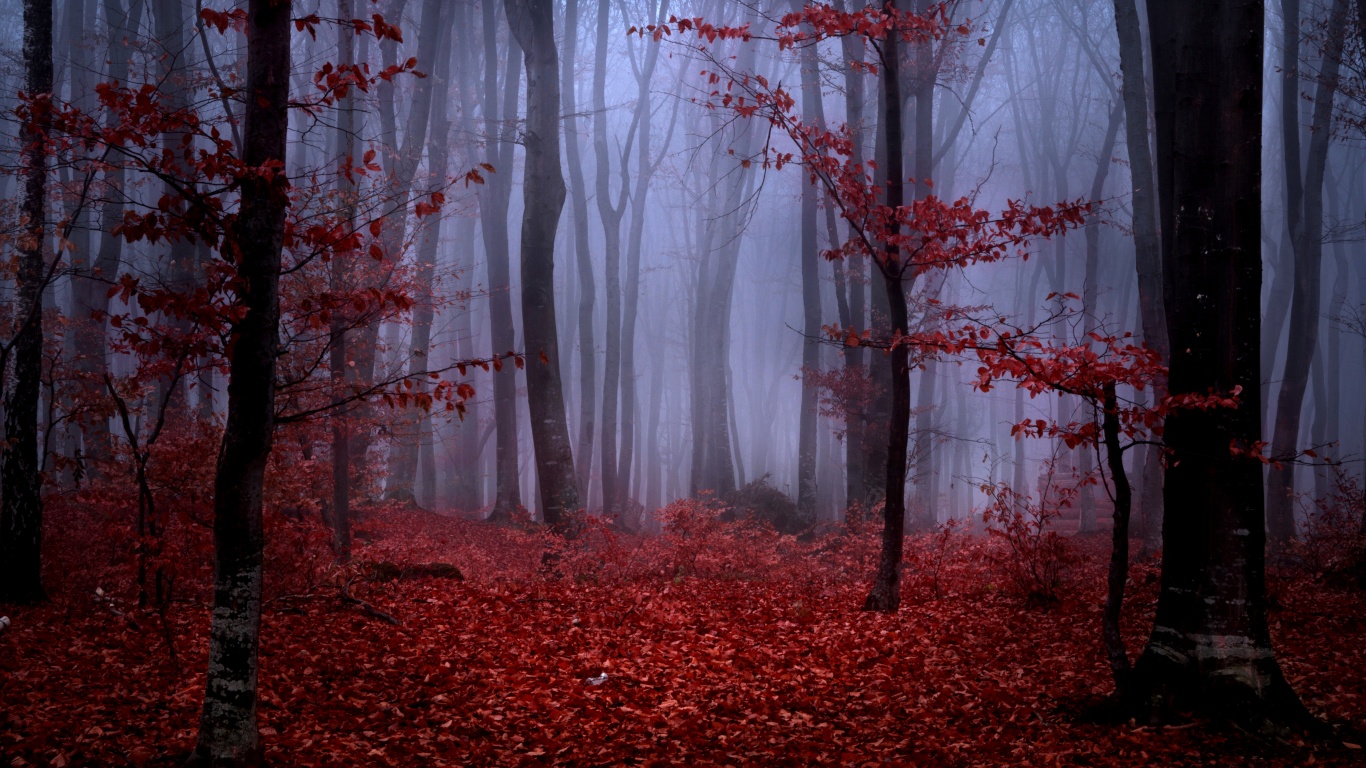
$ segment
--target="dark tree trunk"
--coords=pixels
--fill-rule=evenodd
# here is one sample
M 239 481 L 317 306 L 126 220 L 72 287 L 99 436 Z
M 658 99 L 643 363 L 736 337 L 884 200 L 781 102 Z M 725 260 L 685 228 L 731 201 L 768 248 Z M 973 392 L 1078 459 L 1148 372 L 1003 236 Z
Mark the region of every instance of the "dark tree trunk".
M 904 544 L 906 472 L 910 403 L 909 358 L 905 346 L 890 350 L 891 374 L 891 402 L 886 459 L 884 519 L 879 562 L 874 584 L 864 604 L 864 610 L 891 612 L 899 608 L 901 563 Z M 883 73 L 880 124 L 885 133 L 885 157 L 883 181 L 887 205 L 894 209 L 904 204 L 902 156 L 901 100 L 898 69 L 898 37 L 890 33 L 882 44 L 881 61 Z M 881 266 L 888 308 L 889 339 L 898 332 L 905 334 L 910 326 L 900 266 L 901 258 L 896 243 L 886 242 L 885 262 Z
M 587 197 L 578 131 L 575 66 L 578 42 L 578 0 L 567 0 L 565 13 L 564 50 L 561 71 L 561 95 L 566 119 L 565 142 L 566 162 L 570 182 L 569 196 L 573 216 L 574 248 L 579 290 L 579 301 L 577 310 L 580 376 L 579 381 L 580 396 L 579 429 L 576 447 L 576 478 L 582 501 L 587 504 L 590 493 L 597 397 L 596 374 L 596 352 L 593 320 L 596 292 L 589 238 Z
M 1240 393 L 1238 407 L 1178 410 L 1168 417 L 1163 438 L 1172 456 L 1166 476 L 1161 589 L 1153 633 L 1133 672 L 1130 702 L 1137 716 L 1158 720 L 1175 711 L 1200 711 L 1257 725 L 1308 717 L 1284 678 L 1272 650 L 1266 617 L 1264 513 L 1260 461 L 1230 448 L 1249 448 L 1259 439 L 1260 197 L 1263 11 L 1262 3 L 1191 3 L 1178 0 L 1148 0 L 1159 125 L 1157 153 L 1162 205 L 1164 300 L 1171 353 L 1169 388 L 1175 394 Z
M 180 0 L 152 0 L 151 7 L 158 65 L 158 91 L 161 95 L 163 108 L 170 112 L 188 108 L 193 94 L 188 65 L 185 9 Z M 167 276 L 171 289 L 187 293 L 195 288 L 200 270 L 198 248 L 187 238 L 174 238 L 169 241 Z M 192 160 L 187 156 L 193 146 L 183 143 L 188 133 L 181 131 L 169 131 L 160 136 L 160 149 L 177 157 L 174 162 L 185 173 Z M 180 185 L 167 181 L 161 191 L 179 213 L 185 212 L 188 203 L 184 201 Z M 188 398 L 183 391 L 159 399 L 175 412 L 188 413 Z M 192 328 L 189 317 L 173 316 L 166 321 L 180 335 L 188 334 Z M 182 383 L 163 380 L 158 384 L 164 391 L 168 388 L 184 389 Z
M 525 199 L 521 236 L 521 280 L 523 325 L 526 339 L 528 401 L 544 522 L 565 534 L 573 534 L 580 504 L 561 383 L 553 280 L 555 235 L 566 194 L 560 164 L 558 55 L 555 44 L 551 0 L 509 0 L 506 7 L 509 24 L 525 55 L 527 79 L 526 154 L 523 186 Z
M 856 410 L 851 407 L 846 414 L 846 504 L 853 510 L 856 506 L 860 514 L 866 514 L 877 494 L 869 494 L 870 478 L 880 476 L 880 466 L 869 463 L 870 445 L 882 442 L 879 430 L 870 429 L 867 412 L 861 408 Z M 852 157 L 858 162 L 866 162 L 864 113 L 865 101 L 864 80 L 866 75 L 854 68 L 853 62 L 862 62 L 864 58 L 864 44 L 853 36 L 846 36 L 841 39 L 843 57 L 845 61 L 844 78 L 846 98 L 846 120 L 852 131 Z M 861 260 L 851 260 L 835 266 L 845 272 L 848 291 L 849 323 L 860 331 L 867 327 L 867 306 L 865 282 L 868 276 L 866 263 Z M 861 346 L 843 349 L 845 375 L 851 379 L 867 378 L 868 374 L 865 350 Z M 831 243 L 837 242 L 833 229 L 830 234 Z M 837 5 L 842 11 L 846 5 L 841 1 Z
M 1129 565 L 1129 525 L 1132 507 L 1132 490 L 1123 462 L 1123 449 L 1120 442 L 1121 429 L 1115 385 L 1111 383 L 1105 386 L 1102 400 L 1103 416 L 1102 429 L 1108 467 L 1113 485 L 1114 503 L 1112 545 L 1107 578 L 1107 594 L 1103 615 L 1103 639 L 1119 699 L 1126 695 L 1131 666 L 1123 639 L 1120 622 Z
M 444 216 L 436 215 L 426 221 L 418 240 L 410 354 L 408 369 L 415 395 L 430 394 L 430 352 L 434 309 L 437 254 Z M 430 127 L 426 133 L 428 174 L 435 189 L 445 189 L 449 168 L 450 124 L 447 114 L 449 87 L 451 25 L 442 22 L 430 78 L 432 82 L 429 113 Z M 405 411 L 400 434 L 393 449 L 390 474 L 386 481 L 391 487 L 388 497 L 420 503 L 416 488 L 420 453 L 424 444 L 429 444 L 432 423 L 430 409 L 417 404 Z
M 936 404 L 937 365 L 932 359 L 917 373 L 919 381 L 916 404 L 914 448 L 913 454 L 915 461 L 913 507 L 910 511 L 913 530 L 927 531 L 933 528 L 937 517 L 936 505 L 938 500 L 937 475 L 932 455 L 934 451 L 934 419 Z
M 604 230 L 604 257 L 606 300 L 606 351 L 602 389 L 601 466 L 603 513 L 610 516 L 619 512 L 620 492 L 617 447 L 618 401 L 621 361 L 621 341 L 620 228 L 627 192 L 627 179 L 624 174 L 615 205 L 611 188 L 611 159 L 607 131 L 605 86 L 606 82 L 610 8 L 610 0 L 599 0 L 593 88 L 594 117 L 593 139 L 596 163 L 596 197 L 599 214 Z
M 815 181 L 808 178 L 803 182 L 800 211 L 801 247 L 798 255 L 803 299 L 802 382 L 799 417 L 797 484 L 797 513 L 802 528 L 814 524 L 816 520 L 817 488 L 816 468 L 818 409 L 816 384 L 812 378 L 820 373 L 819 342 L 821 323 L 820 303 L 819 252 L 817 221 L 818 192 Z M 804 124 L 821 128 L 819 102 L 821 95 L 819 60 L 815 43 L 809 43 L 803 47 L 800 53 L 802 117 Z M 804 5 L 803 0 L 789 0 L 794 13 L 799 12 Z
M 652 158 L 652 106 L 650 98 L 650 86 L 657 63 L 660 46 L 652 45 L 646 48 L 644 65 L 638 72 L 638 97 L 633 123 L 638 134 L 636 180 L 631 196 L 632 215 L 627 244 L 627 272 L 621 334 L 621 438 L 617 477 L 629 478 L 635 458 L 635 443 L 637 399 L 637 378 L 635 360 L 635 341 L 641 286 L 641 261 L 650 185 L 659 163 Z M 655 22 L 662 25 L 668 14 L 668 0 L 660 3 Z M 623 490 L 628 496 L 632 493 L 629 482 L 622 482 Z M 671 123 L 666 145 L 671 136 L 674 123 Z M 637 483 L 635 497 L 642 497 Z
M 1284 368 L 1278 393 L 1272 446 L 1277 456 L 1288 457 L 1297 454 L 1302 409 L 1318 338 L 1322 298 L 1321 280 L 1323 239 L 1323 199 L 1327 157 L 1332 129 L 1331 123 L 1345 34 L 1348 5 L 1346 0 L 1334 0 L 1327 30 L 1326 47 L 1316 89 L 1307 162 L 1302 186 L 1290 185 L 1287 215 L 1293 223 L 1291 229 L 1294 252 L 1292 301 Z M 1284 543 L 1295 536 L 1296 527 L 1294 515 L 1295 463 L 1287 463 L 1280 469 L 1273 466 L 1268 474 L 1267 503 L 1268 531 L 1274 543 Z M 1293 149 L 1296 159 L 1293 170 L 1298 172 L 1298 143 Z M 1302 208 L 1295 211 L 1296 195 Z M 1287 158 L 1287 174 L 1293 171 Z
M 332 528 L 334 552 L 339 560 L 344 562 L 349 560 L 352 545 L 350 491 L 350 448 L 351 438 L 347 413 L 336 412 L 330 415 L 332 430 L 332 470 L 333 490 L 328 522 Z M 329 330 L 329 371 L 337 396 L 343 395 L 346 390 L 345 384 L 353 375 L 353 368 L 348 365 L 347 331 L 349 323 L 341 309 L 333 310 Z M 338 163 L 343 163 L 355 156 L 356 144 L 355 107 L 349 94 L 339 105 L 335 155 Z M 350 254 L 333 254 L 329 274 L 331 291 L 339 295 L 351 289 Z M 337 181 L 347 231 L 354 228 L 356 185 L 354 178 L 343 174 Z M 338 25 L 338 63 L 344 67 L 354 64 L 354 29 L 348 25 Z M 354 0 L 337 0 L 337 12 L 341 19 L 354 19 Z
M 1085 225 L 1086 255 L 1083 291 L 1083 304 L 1086 314 L 1083 327 L 1084 336 L 1095 331 L 1100 314 L 1098 304 L 1098 278 L 1100 255 L 1100 223 L 1098 214 L 1094 213 L 1088 217 Z M 1122 115 L 1122 101 L 1116 100 L 1112 107 L 1104 139 L 1090 190 L 1090 200 L 1098 202 L 1102 200 L 1105 182 L 1108 177 Z M 1079 533 L 1094 533 L 1097 529 L 1097 513 L 1093 486 L 1085 485 L 1079 495 Z M 1079 455 L 1082 478 L 1090 476 L 1093 470 L 1093 455 L 1088 451 L 1082 450 Z
M 886 358 L 874 355 L 868 365 L 869 396 L 865 422 L 867 429 L 864 442 L 866 451 L 864 458 L 866 487 L 863 495 L 869 511 L 885 499 L 886 485 L 886 468 L 889 462 L 888 441 L 883 438 L 883 426 L 892 420 L 892 382 L 894 366 Z M 903 168 L 901 156 L 903 142 L 900 110 L 886 110 L 880 103 L 885 96 L 880 96 L 875 142 L 875 161 L 878 168 L 889 168 L 893 149 L 898 155 L 897 163 L 899 168 Z M 879 288 L 875 277 L 870 294 L 870 329 L 874 336 L 891 338 L 892 333 L 890 321 L 891 312 L 887 291 Z M 881 93 L 886 94 L 888 70 L 880 69 Z M 896 121 L 897 131 L 895 136 L 888 132 L 888 126 L 892 120 Z M 882 202 L 886 202 L 887 190 L 884 186 Z M 898 81 L 897 88 L 899 100 L 900 85 Z
M 486 252 L 490 295 L 490 330 L 493 355 L 512 352 L 515 342 L 510 293 L 510 249 L 506 219 L 511 195 L 515 128 L 520 77 L 520 53 L 514 39 L 508 43 L 502 110 L 498 104 L 498 62 L 500 52 L 497 37 L 497 19 L 493 2 L 482 4 L 485 55 L 484 110 L 488 161 L 497 170 L 480 195 L 480 215 Z M 492 520 L 506 520 L 522 503 L 519 485 L 516 368 L 509 364 L 494 372 L 495 450 L 496 493 Z
M 105 183 L 110 189 L 101 205 L 99 246 L 88 279 L 77 278 L 73 283 L 73 304 L 79 367 L 89 381 L 102 382 L 108 369 L 106 355 L 106 320 L 95 313 L 107 311 L 109 303 L 107 293 L 109 282 L 115 279 L 120 267 L 124 237 L 113 232 L 116 223 L 123 219 L 123 201 L 126 173 L 118 163 L 106 172 Z M 143 0 L 131 0 L 126 11 L 121 0 L 104 0 L 105 23 L 108 27 L 109 82 L 127 82 L 132 48 L 128 39 L 134 34 L 142 15 Z M 87 458 L 97 461 L 108 458 L 111 448 L 108 418 L 95 417 L 84 423 L 84 452 Z
M 15 309 L 12 341 L 0 353 L 0 377 L 6 376 L 10 356 L 13 360 L 13 382 L 5 391 L 5 437 L 0 452 L 0 603 L 34 603 L 45 599 L 41 571 L 42 516 L 42 480 L 38 467 L 38 409 L 42 368 L 43 324 L 43 295 L 48 276 L 44 249 L 50 235 L 46 221 L 47 164 L 45 147 L 54 82 L 52 0 L 25 0 L 23 7 L 23 36 L 24 92 L 30 97 L 30 112 L 20 126 L 23 190 L 19 208 L 29 228 L 18 240 L 18 268 L 15 280 Z
M 1156 174 L 1150 143 L 1148 90 L 1142 34 L 1136 0 L 1114 0 L 1122 76 L 1121 92 L 1125 113 L 1125 135 L 1130 167 L 1136 268 L 1138 273 L 1139 311 L 1144 343 L 1168 360 L 1165 313 L 1162 305 L 1161 236 L 1158 225 Z M 1143 528 L 1155 537 L 1161 517 L 1161 461 L 1157 448 L 1145 450 L 1144 465 L 1139 485 Z M 1165 380 L 1154 383 L 1153 399 L 1158 400 L 1166 393 Z
M 464 416 L 456 427 L 458 431 L 453 449 L 454 466 L 447 468 L 444 479 L 448 502 L 460 511 L 471 512 L 482 508 L 483 502 L 480 463 L 482 448 L 480 414 L 482 409 L 477 401 L 469 401 Z M 470 38 L 477 30 L 471 19 L 472 8 L 462 4 L 454 8 L 455 17 L 453 31 L 456 36 L 453 47 L 456 58 L 454 83 L 458 89 L 460 130 L 471 136 L 476 134 L 476 93 L 481 87 L 471 49 Z M 476 221 L 473 217 L 463 216 L 457 218 L 456 229 L 454 266 L 457 272 L 456 289 L 459 295 L 468 296 L 473 289 L 476 258 L 475 240 Z M 472 311 L 456 313 L 453 325 L 455 359 L 472 359 L 479 356 L 473 335 Z M 471 165 L 479 162 L 475 146 L 468 146 L 465 151 L 466 162 Z
M 417 58 L 433 75 L 416 80 L 402 144 L 398 149 L 391 177 L 394 212 L 385 219 L 381 237 L 381 244 L 386 257 L 398 263 L 405 240 L 410 199 L 415 178 L 431 126 L 436 121 L 438 129 L 445 127 L 444 94 L 448 87 L 449 50 L 440 44 L 448 38 L 451 17 L 447 15 L 448 5 L 438 0 L 424 0 L 418 38 Z M 411 405 L 397 418 L 385 494 L 386 498 L 413 502 L 422 417 L 417 407 Z M 413 346 L 409 374 L 424 374 L 428 366 L 426 346 L 430 339 L 432 281 L 434 273 L 435 239 L 426 243 L 430 249 L 417 255 L 417 293 L 415 297 Z M 438 88 L 442 92 L 440 113 L 435 116 L 433 106 Z M 447 145 L 444 135 L 439 137 L 439 154 L 445 155 Z M 420 387 L 426 387 L 426 375 L 419 375 Z M 446 161 L 443 157 L 428 161 L 434 165 Z
M 217 766 L 260 765 L 261 755 L 257 725 L 257 684 L 263 553 L 262 511 L 264 475 L 272 443 L 279 316 L 278 287 L 288 186 L 287 176 L 279 173 L 244 176 L 239 211 L 227 244 L 242 285 L 236 301 L 245 312 L 234 328 L 229 364 L 228 416 L 216 467 L 214 509 L 215 586 L 205 693 L 199 733 L 192 763 Z M 244 144 L 241 157 L 247 168 L 285 167 L 288 120 L 291 3 L 278 0 L 251 0 L 248 6 Z

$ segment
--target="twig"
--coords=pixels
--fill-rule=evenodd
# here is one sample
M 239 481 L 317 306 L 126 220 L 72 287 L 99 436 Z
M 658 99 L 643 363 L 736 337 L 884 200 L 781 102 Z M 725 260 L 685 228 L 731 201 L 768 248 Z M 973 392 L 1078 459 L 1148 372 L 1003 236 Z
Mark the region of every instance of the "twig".
M 340 597 L 344 603 L 355 605 L 373 617 L 396 626 L 401 626 L 402 622 L 393 615 L 382 610 L 362 599 L 353 596 L 350 592 L 350 585 L 354 579 L 348 581 L 340 587 Z

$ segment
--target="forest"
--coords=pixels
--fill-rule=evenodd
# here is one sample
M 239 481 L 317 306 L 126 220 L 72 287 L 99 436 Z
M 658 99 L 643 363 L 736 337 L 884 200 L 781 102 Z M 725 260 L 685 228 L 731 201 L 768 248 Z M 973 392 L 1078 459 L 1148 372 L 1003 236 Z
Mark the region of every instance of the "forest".
M 1366 351 L 1366 3 L 1342 0 L 0 0 L 0 653 L 0 766 L 452 766 L 497 765 L 1349 766 L 1366 764 Z

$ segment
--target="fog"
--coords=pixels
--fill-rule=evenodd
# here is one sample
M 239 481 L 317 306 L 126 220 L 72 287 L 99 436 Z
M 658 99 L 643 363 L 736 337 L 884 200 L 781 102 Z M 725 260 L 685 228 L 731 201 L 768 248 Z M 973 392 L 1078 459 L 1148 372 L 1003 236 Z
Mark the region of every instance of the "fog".
M 553 25 L 559 79 L 559 159 L 568 194 L 552 242 L 555 355 L 527 343 L 521 271 L 528 105 L 527 68 L 500 2 L 295 2 L 293 16 L 307 22 L 293 37 L 288 165 L 299 226 L 336 210 L 342 156 L 375 153 L 371 168 L 351 184 L 356 222 L 382 250 L 356 289 L 400 292 L 406 300 L 352 320 L 347 387 L 369 393 L 281 437 L 304 462 L 310 509 L 330 505 L 325 421 L 349 413 L 353 497 L 408 500 L 424 508 L 476 517 L 505 517 L 520 505 L 543 514 L 526 370 L 556 369 L 580 506 L 632 528 L 659 529 L 652 512 L 675 499 L 766 483 L 799 504 L 807 523 L 839 524 L 850 506 L 879 504 L 882 467 L 869 465 L 865 443 L 886 440 L 886 350 L 846 348 L 825 326 L 878 329 L 881 279 L 864 258 L 826 259 L 803 241 L 803 188 L 811 186 L 798 149 L 761 114 L 746 118 L 717 102 L 729 79 L 750 73 L 793 95 L 792 115 L 819 114 L 830 127 L 849 123 L 861 163 L 873 159 L 880 137 L 877 75 L 851 69 L 850 57 L 873 59 L 870 43 L 838 37 L 779 46 L 784 2 L 555 2 Z M 996 262 L 928 272 L 911 287 L 912 323 L 935 323 L 926 307 L 962 306 L 1026 328 L 1057 310 L 1062 293 L 1081 302 L 1045 333 L 1072 343 L 1092 331 L 1145 338 L 1134 243 L 1135 201 L 1114 6 L 1075 0 L 950 1 L 938 39 L 903 46 L 901 79 L 906 177 L 929 165 L 933 196 L 995 212 L 1016 199 L 1040 206 L 1089 200 L 1088 223 Z M 1263 434 L 1271 455 L 1318 454 L 1268 494 L 1300 493 L 1300 508 L 1331 490 L 1334 462 L 1353 474 L 1366 447 L 1366 404 L 1349 383 L 1362 374 L 1360 238 L 1362 197 L 1358 124 L 1362 40 L 1350 34 L 1326 119 L 1318 115 L 1325 41 L 1345 33 L 1326 25 L 1330 7 L 1303 4 L 1303 40 L 1287 57 L 1279 5 L 1267 8 L 1263 207 Z M 1099 471 L 1097 450 L 1011 434 L 1020 421 L 1089 422 L 1098 416 L 1085 399 L 1019 390 L 1008 380 L 980 392 L 972 354 L 918 356 L 912 376 L 908 516 L 921 527 L 972 516 L 997 482 L 1034 494 L 1050 471 L 1075 481 Z M 192 108 L 226 138 L 240 130 L 245 36 L 231 23 L 222 31 L 187 2 L 66 0 L 55 7 L 57 97 L 99 118 L 95 84 L 120 75 L 126 85 L 156 84 L 165 105 Z M 213 245 L 186 239 L 151 244 L 112 233 L 123 211 L 155 207 L 166 183 L 131 165 L 115 183 L 93 144 L 58 158 L 52 215 L 71 226 L 63 270 L 46 290 L 56 313 L 78 319 L 84 279 L 113 287 L 124 274 L 146 285 L 194 282 Z M 44 390 L 44 453 L 68 485 L 80 482 L 68 465 L 124 431 L 112 409 L 88 419 L 72 386 Z M 223 418 L 226 370 L 204 351 L 172 383 L 204 418 Z M 474 388 L 456 411 L 414 409 L 385 395 L 434 389 L 427 373 Z M 7 147 L 14 148 L 20 29 L 18 3 L 5 3 Z M 667 35 L 627 34 L 674 16 L 749 27 L 754 39 L 705 41 L 673 22 Z M 157 378 L 160 369 L 109 328 L 106 369 L 117 379 Z M 1157 515 L 1158 451 L 1142 446 L 1125 454 L 1139 485 L 1141 518 Z M 851 235 L 821 188 L 814 235 L 821 252 Z M 334 100 L 322 74 L 354 59 L 374 82 Z M 282 363 L 302 381 L 328 378 L 298 330 Z M 98 312 L 184 326 L 115 292 Z M 135 432 L 158 420 L 158 386 L 133 393 Z M 375 14 L 401 29 L 401 43 L 335 22 Z M 1103 487 L 1085 487 L 1080 504 L 1083 529 L 1109 514 Z M 835 391 L 860 375 L 874 383 L 859 405 L 839 400 Z M 1322 256 L 1297 258 L 1294 227 L 1317 215 L 1303 236 Z M 68 334 L 54 371 L 88 353 Z M 461 365 L 512 352 L 502 373 Z M 435 191 L 445 195 L 437 213 L 416 210 Z M 6 174 L 0 196 L 14 206 L 15 178 Z M 797 151 L 781 169 L 760 155 Z M 803 268 L 815 268 L 814 295 L 804 295 Z M 1315 163 L 1322 164 L 1322 193 L 1312 187 Z M 1304 157 L 1287 164 L 1286 145 Z

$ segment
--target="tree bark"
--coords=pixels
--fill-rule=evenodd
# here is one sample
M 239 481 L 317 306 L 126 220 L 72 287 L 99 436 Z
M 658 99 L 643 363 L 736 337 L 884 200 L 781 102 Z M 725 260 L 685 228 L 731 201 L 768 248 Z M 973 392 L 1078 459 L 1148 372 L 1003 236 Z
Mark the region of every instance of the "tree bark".
M 1134 670 L 1129 703 L 1136 716 L 1158 721 L 1177 711 L 1202 711 L 1216 717 L 1242 720 L 1257 728 L 1286 720 L 1305 722 L 1308 716 L 1284 678 L 1273 653 L 1266 617 L 1264 511 L 1259 460 L 1231 448 L 1250 449 L 1259 437 L 1260 201 L 1263 10 L 1261 2 L 1213 3 L 1148 0 L 1159 127 L 1157 151 L 1162 211 L 1164 300 L 1171 353 L 1169 388 L 1173 394 L 1240 393 L 1237 407 L 1177 410 L 1168 416 L 1163 437 L 1171 456 L 1166 478 L 1161 587 L 1153 633 Z
M 627 272 L 621 333 L 621 438 L 617 477 L 629 478 L 635 457 L 635 447 L 637 388 L 635 358 L 635 339 L 641 287 L 641 261 L 650 185 L 659 163 L 652 158 L 652 116 L 650 88 L 661 45 L 651 45 L 646 48 L 644 65 L 636 73 L 638 80 L 638 93 L 633 125 L 638 135 L 636 181 L 630 197 L 632 216 L 627 238 Z M 663 0 L 656 14 L 656 24 L 663 24 L 668 15 L 668 0 Z M 626 496 L 633 492 L 628 481 L 622 484 Z M 672 122 L 664 151 L 672 135 Z M 635 496 L 643 497 L 637 484 Z M 676 121 L 677 110 L 672 113 Z
M 574 247 L 579 289 L 578 320 L 580 383 L 579 431 L 576 447 L 576 477 L 582 500 L 587 504 L 590 494 L 597 398 L 596 373 L 596 352 L 593 317 L 596 300 L 596 288 L 589 239 L 587 196 L 579 138 L 575 68 L 579 34 L 579 0 L 567 0 L 565 10 L 564 48 L 561 71 L 561 95 L 567 122 L 564 134 L 566 161 L 569 177 L 569 196 L 573 217 Z
M 24 92 L 29 98 L 29 113 L 20 126 L 21 157 L 23 186 L 20 208 L 23 231 L 18 241 L 18 268 L 15 280 L 16 309 L 11 341 L 0 353 L 0 377 L 6 375 L 10 356 L 13 360 L 13 383 L 4 392 L 5 441 L 0 446 L 0 581 L 0 602 L 35 603 L 46 599 L 42 583 L 42 478 L 38 470 L 38 406 L 41 382 L 43 334 L 43 295 L 48 279 L 45 249 L 49 236 L 46 219 L 47 167 L 46 144 L 54 82 L 52 0 L 23 0 L 23 36 Z
M 513 351 L 515 340 L 511 306 L 510 261 L 507 216 L 511 193 L 515 128 L 520 77 L 520 52 L 514 38 L 508 45 L 502 109 L 498 105 L 498 60 L 497 19 L 493 2 L 482 4 L 485 57 L 485 70 L 483 104 L 488 160 L 497 170 L 480 195 L 480 216 L 486 252 L 490 295 L 490 329 L 493 355 L 504 354 Z M 491 520 L 505 520 L 522 504 L 519 484 L 519 461 L 515 366 L 505 365 L 493 373 L 495 424 L 495 501 Z
M 349 561 L 352 542 L 350 492 L 350 448 L 351 438 L 347 412 L 334 412 L 330 416 L 332 430 L 332 502 L 328 521 L 332 529 L 334 553 L 341 562 Z M 347 383 L 352 380 L 354 369 L 348 365 L 347 331 L 349 323 L 341 308 L 333 310 L 329 328 L 329 371 L 336 394 L 344 397 Z M 348 94 L 338 107 L 335 157 L 338 163 L 344 163 L 355 156 L 356 144 L 355 108 L 352 95 Z M 333 254 L 329 269 L 330 287 L 334 294 L 341 295 L 351 289 L 352 276 L 349 267 L 351 254 Z M 348 231 L 354 228 L 357 187 L 353 176 L 341 174 L 337 182 L 344 218 L 343 227 Z M 346 23 L 337 26 L 339 65 L 346 67 L 354 64 L 354 46 L 355 30 Z M 354 19 L 354 0 L 336 0 L 339 19 Z
M 899 608 L 901 563 L 904 544 L 905 509 L 905 492 L 910 402 L 909 360 L 906 347 L 902 346 L 889 351 L 891 367 L 891 400 L 885 480 L 884 526 L 882 534 L 879 562 L 874 584 L 864 604 L 864 610 L 894 612 Z M 887 206 L 895 209 L 904 204 L 902 150 L 901 99 L 899 77 L 899 37 L 894 33 L 886 36 L 881 49 L 882 90 L 880 124 L 883 130 L 886 150 L 882 182 Z M 890 337 L 899 332 L 904 335 L 909 327 L 908 312 L 901 272 L 897 269 L 901 260 L 897 245 L 889 240 L 885 245 L 885 263 L 880 264 L 887 300 Z
M 248 42 L 243 161 L 248 168 L 272 171 L 243 176 L 239 211 L 227 244 L 242 287 L 235 301 L 245 312 L 234 328 L 229 362 L 228 416 L 216 467 L 214 509 L 215 585 L 205 692 L 199 734 L 191 764 L 221 766 L 259 765 L 262 758 L 257 727 L 257 684 L 262 575 L 263 537 L 262 514 L 264 475 L 272 444 L 279 317 L 278 287 L 288 186 L 285 169 L 289 94 L 291 3 L 278 0 L 250 0 L 247 21 Z
M 508 0 L 506 8 L 509 25 L 525 55 L 527 79 L 526 152 L 523 187 L 525 199 L 521 236 L 521 274 L 522 312 L 527 354 L 526 374 L 532 434 L 544 522 L 559 531 L 572 536 L 580 504 L 561 383 L 554 297 L 554 250 L 556 230 L 566 197 L 565 185 L 560 168 L 560 97 L 551 0 Z
M 1121 429 L 1115 385 L 1111 383 L 1104 388 L 1101 406 L 1103 410 L 1102 429 L 1107 462 L 1114 488 L 1114 509 L 1111 552 L 1107 578 L 1107 593 L 1103 615 L 1103 638 L 1118 696 L 1122 700 L 1127 693 L 1131 666 L 1123 638 L 1120 623 L 1129 565 L 1129 527 L 1132 505 L 1132 490 L 1123 461 L 1123 449 L 1120 442 Z
M 611 188 L 611 157 L 608 143 L 605 90 L 609 36 L 610 0 L 599 0 L 593 86 L 593 139 L 596 164 L 596 198 L 599 215 L 604 231 L 604 257 L 606 300 L 606 353 L 602 388 L 601 477 L 604 515 L 612 516 L 618 512 L 620 491 L 617 448 L 618 412 L 621 348 L 620 226 L 628 191 L 627 179 L 624 174 L 615 205 Z
M 797 511 L 799 525 L 804 528 L 814 524 L 816 520 L 817 488 L 816 468 L 818 409 L 816 385 L 814 379 L 820 372 L 819 348 L 821 321 L 820 305 L 819 252 L 817 221 L 818 190 L 814 180 L 808 178 L 803 180 L 800 207 L 801 244 L 798 259 L 800 267 L 803 305 L 803 329 L 797 477 Z M 803 123 L 819 130 L 824 127 L 818 116 L 821 111 L 818 107 L 821 96 L 819 64 L 815 42 L 803 45 L 800 55 L 802 115 Z M 803 0 L 790 0 L 793 13 L 799 13 L 804 4 Z
M 1284 369 L 1278 393 L 1272 444 L 1277 456 L 1289 459 L 1299 452 L 1298 441 L 1303 403 L 1318 338 L 1322 298 L 1323 199 L 1327 157 L 1332 129 L 1331 124 L 1346 28 L 1347 0 L 1334 0 L 1327 28 L 1326 47 L 1316 89 L 1308 155 L 1302 186 L 1297 191 L 1292 184 L 1287 203 L 1287 215 L 1293 223 L 1291 228 L 1294 253 L 1292 300 Z M 1295 464 L 1291 462 L 1280 468 L 1272 467 L 1268 475 L 1266 504 L 1269 533 L 1273 542 L 1280 544 L 1294 538 L 1296 531 L 1294 512 L 1295 494 Z M 1298 172 L 1298 145 L 1292 148 L 1287 144 L 1286 151 L 1296 156 L 1293 171 Z M 1296 193 L 1303 208 L 1296 211 Z M 1287 155 L 1287 175 L 1293 170 Z M 1295 0 L 1285 0 L 1287 6 Z
M 416 81 L 403 138 L 392 172 L 394 212 L 385 218 L 380 242 L 385 256 L 395 262 L 400 258 L 405 240 L 411 194 L 423 150 L 428 143 L 429 130 L 435 123 L 434 143 L 440 158 L 429 157 L 429 163 L 438 184 L 443 183 L 445 174 L 435 175 L 436 165 L 446 163 L 447 141 L 440 131 L 445 128 L 445 93 L 448 89 L 449 51 L 440 44 L 448 38 L 451 17 L 447 15 L 448 5 L 437 0 L 424 0 L 418 39 L 417 60 L 428 69 L 428 76 Z M 422 417 L 417 406 L 411 406 L 399 414 L 395 426 L 385 493 L 385 498 L 413 502 Z M 436 240 L 420 239 L 417 260 L 417 294 L 414 298 L 412 358 L 409 362 L 409 375 L 417 375 L 421 383 L 414 388 L 426 387 L 427 349 L 430 339 L 432 287 Z M 428 227 L 439 227 L 439 220 Z
M 1083 326 L 1083 338 L 1096 331 L 1099 316 L 1098 297 L 1098 278 L 1100 254 L 1100 223 L 1098 214 L 1092 212 L 1085 223 L 1086 255 L 1083 291 L 1083 305 L 1086 315 Z M 1098 159 L 1096 171 L 1093 177 L 1089 199 L 1098 203 L 1102 199 L 1105 183 L 1109 173 L 1122 115 L 1122 101 L 1116 100 L 1112 106 L 1105 136 Z M 1084 485 L 1079 495 L 1079 533 L 1094 533 L 1098 528 L 1094 486 Z M 1088 451 L 1081 451 L 1079 457 L 1082 478 L 1089 477 L 1094 468 L 1092 454 Z

